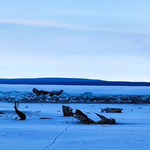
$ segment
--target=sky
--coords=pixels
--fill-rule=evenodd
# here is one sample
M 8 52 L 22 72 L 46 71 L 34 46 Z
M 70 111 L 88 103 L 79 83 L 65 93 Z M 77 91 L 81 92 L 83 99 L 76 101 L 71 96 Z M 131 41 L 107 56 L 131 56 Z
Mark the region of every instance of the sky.
M 150 11 L 149 7 L 150 5 L 150 0 L 128 0 L 124 1 L 116 0 L 46 0 L 21 0 L 0 0 L 0 78 L 27 78 L 50 77 L 87 78 L 114 81 L 142 81 L 150 82 Z

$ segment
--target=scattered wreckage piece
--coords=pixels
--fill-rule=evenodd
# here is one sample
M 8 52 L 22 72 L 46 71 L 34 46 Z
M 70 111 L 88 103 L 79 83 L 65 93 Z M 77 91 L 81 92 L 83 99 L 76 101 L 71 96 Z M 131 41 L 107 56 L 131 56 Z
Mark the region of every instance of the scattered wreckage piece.
M 51 119 L 53 118 L 47 117 L 40 117 L 40 119 Z
M 6 114 L 4 112 L 0 111 L 0 114 Z
M 20 117 L 20 120 L 26 120 L 26 115 L 22 112 L 18 110 L 19 104 L 19 103 L 15 101 L 15 107 L 14 105 L 15 111 L 18 115 L 19 116 L 14 119 L 18 119 L 16 118 Z
M 101 112 L 112 113 L 121 113 L 123 109 L 117 108 L 108 108 L 108 107 L 104 109 L 101 109 Z
M 87 117 L 88 116 L 84 114 L 81 110 L 77 109 L 76 110 L 74 117 L 79 120 L 80 120 L 81 123 L 86 124 L 96 124 L 96 122 L 91 119 Z
M 96 122 L 89 118 L 88 117 L 88 116 L 84 114 L 81 110 L 77 109 L 76 110 L 74 117 L 79 120 L 81 120 L 79 121 L 83 124 L 116 124 L 116 122 L 114 118 L 111 118 L 109 119 L 102 115 L 95 113 L 98 117 L 100 117 L 101 120 Z
M 72 111 L 73 109 L 72 108 L 68 106 L 62 105 L 62 108 L 64 117 L 71 117 L 69 116 L 73 117 L 74 113 Z
M 50 91 L 38 90 L 35 88 L 33 88 L 33 93 L 34 93 L 38 96 L 42 94 L 45 95 L 49 94 L 51 97 L 55 95 L 59 96 L 60 95 L 62 94 L 63 90 L 55 91 Z
M 95 113 L 97 116 L 101 118 L 102 119 L 95 124 L 116 124 L 116 120 L 113 118 L 111 118 L 109 119 L 102 115 Z

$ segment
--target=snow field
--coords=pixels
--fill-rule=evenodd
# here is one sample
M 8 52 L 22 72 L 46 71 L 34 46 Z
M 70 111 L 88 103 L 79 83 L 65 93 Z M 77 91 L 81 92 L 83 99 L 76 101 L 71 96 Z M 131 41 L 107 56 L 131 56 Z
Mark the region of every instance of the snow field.
M 69 117 L 63 117 L 62 108 L 62 104 L 38 103 L 20 103 L 19 110 L 23 112 L 27 115 L 27 119 L 25 121 L 15 120 L 15 118 L 18 115 L 14 112 L 13 103 L 4 103 L 0 102 L 0 111 L 2 111 L 6 114 L 0 114 L 0 149 L 5 150 L 93 150 L 97 149 L 106 150 L 134 150 L 132 149 L 141 150 L 149 150 L 150 144 L 149 140 L 150 138 L 150 105 L 148 104 L 83 104 L 65 104 L 74 109 L 79 109 L 85 113 L 93 120 L 97 121 L 100 119 L 93 112 L 99 113 L 109 118 L 115 118 L 118 123 L 117 125 L 84 125 L 79 123 L 75 118 Z M 107 107 L 112 107 L 123 108 L 123 113 L 101 113 L 100 108 L 105 108 Z M 39 119 L 42 117 L 48 117 L 52 119 Z

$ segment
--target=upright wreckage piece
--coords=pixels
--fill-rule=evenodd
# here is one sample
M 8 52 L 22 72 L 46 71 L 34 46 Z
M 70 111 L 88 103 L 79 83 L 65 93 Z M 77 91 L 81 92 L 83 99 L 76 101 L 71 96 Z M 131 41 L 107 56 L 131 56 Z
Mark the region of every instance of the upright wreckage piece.
M 88 116 L 84 114 L 81 110 L 77 109 L 76 110 L 74 117 L 79 120 L 80 120 L 81 123 L 86 124 L 96 124 L 96 122 L 91 119 L 87 117 Z
M 19 104 L 19 103 L 15 101 L 15 107 L 14 105 L 15 111 L 18 115 L 20 118 L 20 120 L 26 120 L 26 115 L 22 112 L 18 110 Z M 14 118 L 17 119 L 19 117 Z
M 42 94 L 45 95 L 49 94 L 50 96 L 57 95 L 58 96 L 62 94 L 63 90 L 55 91 L 50 91 L 38 90 L 35 88 L 33 88 L 33 93 L 34 93 L 38 96 Z
M 73 109 L 72 108 L 68 106 L 62 105 L 62 108 L 64 117 L 71 117 L 69 116 L 73 117 L 74 113 L 72 111 Z

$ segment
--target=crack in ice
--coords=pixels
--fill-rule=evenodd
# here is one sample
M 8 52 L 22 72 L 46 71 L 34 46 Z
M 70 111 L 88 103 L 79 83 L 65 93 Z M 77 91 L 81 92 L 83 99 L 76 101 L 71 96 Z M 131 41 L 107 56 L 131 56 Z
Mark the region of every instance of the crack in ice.
M 70 125 L 66 127 L 65 130 L 58 134 L 55 138 L 52 143 L 45 147 L 43 150 L 45 150 L 49 147 L 51 146 L 56 142 L 57 138 L 65 132 L 67 131 L 67 129 L 72 125 Z

